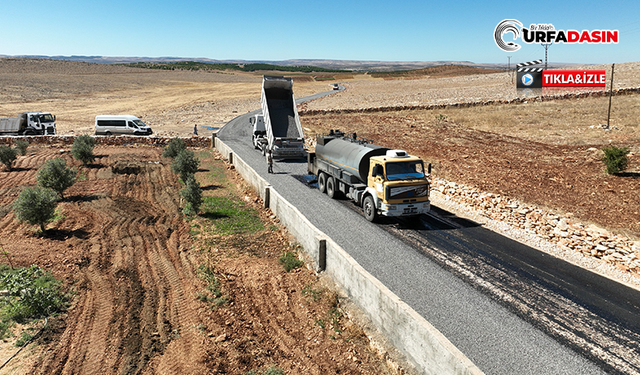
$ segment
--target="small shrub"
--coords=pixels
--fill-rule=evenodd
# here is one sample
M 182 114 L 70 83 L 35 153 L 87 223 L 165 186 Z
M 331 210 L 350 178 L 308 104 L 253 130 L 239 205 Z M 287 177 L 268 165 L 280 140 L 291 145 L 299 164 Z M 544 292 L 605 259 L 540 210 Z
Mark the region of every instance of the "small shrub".
M 179 174 L 182 181 L 186 183 L 188 176 L 196 173 L 199 167 L 200 160 L 196 158 L 194 152 L 189 150 L 181 150 L 178 154 L 174 159 L 171 168 L 174 173 Z
M 35 265 L 26 268 L 22 268 L 15 270 L 6 270 L 0 274 L 0 286 L 6 291 L 6 295 L 2 299 L 2 321 L 8 321 L 9 320 L 21 323 L 31 319 L 43 318 L 62 311 L 67 308 L 68 296 L 62 293 L 61 286 L 61 282 L 55 279 L 50 273 Z
M 16 160 L 17 156 L 17 150 L 14 149 L 8 146 L 2 145 L 0 147 L 0 162 L 5 165 L 8 171 L 11 171 L 12 163 Z
M 197 214 L 202 203 L 202 190 L 199 184 L 193 175 L 189 175 L 185 182 L 185 187 L 180 191 L 180 195 L 187 201 L 187 205 L 184 207 L 183 211 L 186 215 Z
M 72 146 L 71 152 L 74 157 L 85 165 L 94 161 L 95 157 L 93 153 L 93 149 L 95 145 L 95 139 L 87 135 L 83 135 L 76 138 Z
M 185 150 L 186 148 L 185 142 L 180 138 L 174 138 L 172 139 L 171 139 L 167 146 L 164 148 L 162 156 L 165 157 L 175 158 L 180 152 L 181 151 Z
M 295 253 L 288 251 L 287 251 L 280 257 L 279 261 L 283 266 L 287 273 L 294 269 L 301 267 L 304 263 L 300 260 L 297 257 Z
M 21 336 L 17 341 L 16 339 L 15 346 L 17 347 L 21 347 L 31 340 L 34 336 L 34 335 L 26 331 L 23 331 Z
M 54 220 L 56 214 L 55 212 L 59 197 L 57 193 L 50 189 L 37 186 L 33 188 L 25 188 L 20 194 L 13 204 L 13 208 L 19 221 L 25 221 L 33 225 L 40 225 L 41 232 L 45 232 L 45 224 Z
M 447 122 L 447 116 L 442 114 L 438 114 L 435 118 L 437 124 L 441 124 Z
M 61 158 L 57 158 L 48 160 L 38 173 L 37 178 L 38 184 L 43 187 L 51 189 L 55 191 L 63 198 L 63 192 L 75 183 L 77 174 L 77 171 L 66 166 L 66 162 Z
M 207 283 L 207 292 L 203 293 L 198 293 L 197 298 L 202 302 L 209 303 L 211 308 L 215 309 L 228 303 L 229 301 L 229 297 L 223 295 L 220 284 L 211 267 L 204 265 L 198 266 L 197 275 Z
M 606 167 L 606 172 L 609 174 L 615 174 L 620 172 L 626 169 L 628 162 L 627 155 L 629 152 L 629 147 L 620 148 L 613 146 L 602 149 L 605 154 L 602 160 Z
M 15 141 L 16 148 L 20 155 L 24 156 L 25 154 L 26 156 L 26 152 L 29 145 L 29 141 L 28 143 L 27 141 L 18 139 L 18 140 Z

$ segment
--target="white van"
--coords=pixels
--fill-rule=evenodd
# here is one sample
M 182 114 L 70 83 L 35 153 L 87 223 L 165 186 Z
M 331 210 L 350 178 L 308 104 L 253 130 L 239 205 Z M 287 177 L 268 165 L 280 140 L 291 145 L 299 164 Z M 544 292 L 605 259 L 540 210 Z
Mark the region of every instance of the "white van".
M 148 135 L 152 134 L 152 129 L 138 118 L 131 115 L 98 115 L 95 119 L 95 135 L 110 135 L 117 134 L 140 135 Z

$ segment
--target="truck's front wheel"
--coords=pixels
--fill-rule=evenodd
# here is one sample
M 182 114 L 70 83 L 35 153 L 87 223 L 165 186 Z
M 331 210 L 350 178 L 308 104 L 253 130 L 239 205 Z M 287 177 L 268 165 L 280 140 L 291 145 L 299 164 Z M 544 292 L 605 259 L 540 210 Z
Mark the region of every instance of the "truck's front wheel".
M 363 207 L 364 215 L 367 220 L 371 222 L 375 222 L 377 219 L 377 212 L 374 200 L 372 196 L 368 195 L 364 198 L 363 205 Z
M 325 193 L 326 192 L 326 188 L 327 176 L 325 173 L 321 172 L 319 172 L 318 179 L 318 187 L 321 193 Z

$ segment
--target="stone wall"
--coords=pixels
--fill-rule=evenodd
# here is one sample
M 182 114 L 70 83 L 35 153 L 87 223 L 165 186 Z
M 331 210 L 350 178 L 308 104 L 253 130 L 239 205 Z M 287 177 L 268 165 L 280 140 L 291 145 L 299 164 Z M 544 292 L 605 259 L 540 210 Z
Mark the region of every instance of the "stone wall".
M 136 144 L 141 145 L 165 146 L 173 137 L 157 137 L 153 136 L 149 137 L 137 136 L 94 136 L 97 145 L 115 145 L 115 146 Z M 24 140 L 32 144 L 68 145 L 72 144 L 77 136 L 71 135 L 57 135 L 53 136 L 4 136 L 0 137 L 0 144 L 12 145 L 18 139 Z M 212 147 L 212 138 L 201 136 L 191 136 L 189 137 L 178 137 L 184 140 L 187 147 Z
M 624 271 L 628 271 L 640 276 L 640 241 L 633 241 L 627 237 L 615 234 L 609 231 L 591 224 L 584 224 L 570 216 L 561 216 L 530 204 L 523 203 L 508 197 L 476 190 L 470 187 L 441 179 L 433 179 L 431 189 L 444 195 L 444 199 L 474 210 L 489 218 L 503 222 L 513 227 L 527 231 L 562 247 L 580 252 L 586 256 L 601 259 Z
M 299 109 L 299 116 L 308 115 L 355 113 L 389 112 L 407 110 L 431 110 L 449 108 L 461 108 L 492 105 L 497 105 L 543 101 L 572 99 L 579 98 L 608 96 L 610 91 L 601 90 L 596 91 L 589 91 L 571 92 L 552 95 L 544 95 L 529 97 L 521 97 L 508 100 L 493 100 L 470 102 L 461 102 L 423 105 L 415 105 L 393 106 L 352 109 L 314 110 Z M 617 89 L 612 91 L 612 96 L 625 95 L 640 93 L 640 87 L 628 88 Z

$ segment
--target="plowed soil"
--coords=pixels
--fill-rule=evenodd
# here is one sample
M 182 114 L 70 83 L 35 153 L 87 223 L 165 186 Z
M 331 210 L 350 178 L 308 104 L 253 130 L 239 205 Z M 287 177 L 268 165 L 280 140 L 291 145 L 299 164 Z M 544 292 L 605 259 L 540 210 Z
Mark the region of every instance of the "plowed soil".
M 49 320 L 48 326 L 32 345 L 4 368 L 1 373 L 31 374 L 244 374 L 251 370 L 276 366 L 291 374 L 325 374 L 332 373 L 375 374 L 388 373 L 382 363 L 369 349 L 366 337 L 339 313 L 336 296 L 321 287 L 313 273 L 303 268 L 287 274 L 277 260 L 288 241 L 278 225 L 266 212 L 260 211 L 262 219 L 271 223 L 268 237 L 255 236 L 225 247 L 223 253 L 207 248 L 215 257 L 203 252 L 202 239 L 192 233 L 189 222 L 181 215 L 178 178 L 170 171 L 169 160 L 161 158 L 161 149 L 149 147 L 98 147 L 96 162 L 88 167 L 78 166 L 83 177 L 65 193 L 65 198 L 59 205 L 61 217 L 49 226 L 45 234 L 37 233 L 35 226 L 17 222 L 10 206 L 23 187 L 36 184 L 37 171 L 47 159 L 62 157 L 70 164 L 75 164 L 67 149 L 31 146 L 27 156 L 19 157 L 12 172 L 0 171 L 0 244 L 15 266 L 39 265 L 63 280 L 74 295 L 72 306 L 67 313 Z M 227 304 L 214 308 L 197 297 L 206 287 L 197 272 L 199 264 L 214 264 Z M 220 190 L 219 182 L 210 181 L 203 187 L 207 195 Z M 2 357 L 7 357 L 17 349 L 7 343 L 0 343 Z M 229 186 L 243 186 L 231 170 Z M 247 203 L 258 207 L 256 198 L 246 191 Z M 205 165 L 198 174 L 200 179 L 209 169 Z M 224 171 L 224 163 L 209 159 Z

